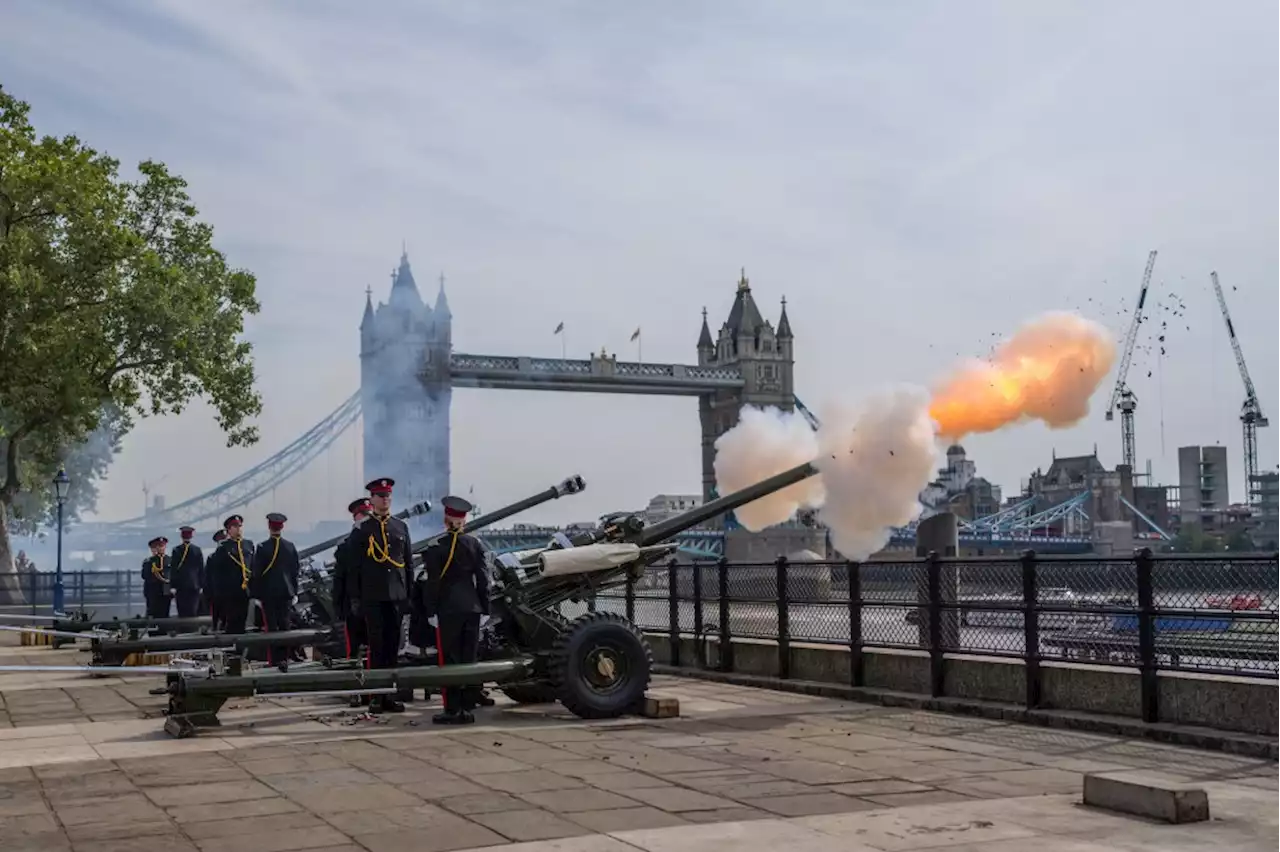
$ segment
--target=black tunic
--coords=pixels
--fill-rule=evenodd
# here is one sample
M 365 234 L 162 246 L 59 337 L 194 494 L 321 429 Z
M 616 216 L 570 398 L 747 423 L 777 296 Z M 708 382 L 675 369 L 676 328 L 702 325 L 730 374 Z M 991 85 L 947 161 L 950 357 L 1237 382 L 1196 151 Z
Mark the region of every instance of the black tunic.
M 171 575 L 170 562 L 167 556 L 162 555 L 158 556 L 150 556 L 142 562 L 141 575 L 143 582 L 143 588 L 145 599 L 150 599 L 162 597 L 168 594 L 171 586 Z
M 253 560 L 254 546 L 250 540 L 243 539 L 238 542 L 230 539 L 225 539 L 209 558 L 206 567 L 206 591 L 211 599 L 227 600 L 243 596 L 247 598 L 246 586 Z
M 185 542 L 174 547 L 170 557 L 171 573 L 171 584 L 177 593 L 197 593 L 204 587 L 204 576 L 205 562 L 201 547 Z
M 253 597 L 263 600 L 291 599 L 296 595 L 300 565 L 297 549 L 293 543 L 278 536 L 273 536 L 256 546 L 253 557 L 250 584 L 250 591 Z
M 408 591 L 411 587 L 412 567 L 411 540 L 407 525 L 402 520 L 392 517 L 374 515 L 367 519 L 350 534 L 347 545 L 354 550 L 356 560 L 346 576 L 346 597 L 364 603 L 397 602 L 408 600 Z
M 485 549 L 478 539 L 465 533 L 447 535 L 427 549 L 423 557 L 425 572 L 425 587 L 423 591 L 423 607 L 425 616 L 486 614 L 490 613 L 489 580 L 485 562 Z
M 336 546 L 334 553 L 334 563 L 332 575 L 332 601 L 336 620 L 341 620 L 350 616 L 350 609 L 352 585 L 351 576 L 353 572 L 359 569 L 360 560 L 354 542 L 358 534 L 354 527 L 352 533 Z

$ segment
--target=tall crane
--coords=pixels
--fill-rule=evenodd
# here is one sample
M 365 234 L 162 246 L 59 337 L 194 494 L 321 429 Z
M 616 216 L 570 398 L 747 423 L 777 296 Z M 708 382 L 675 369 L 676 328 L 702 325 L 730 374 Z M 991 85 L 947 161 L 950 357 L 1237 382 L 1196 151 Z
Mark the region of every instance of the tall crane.
M 1243 448 L 1245 467 L 1246 502 L 1253 506 L 1257 498 L 1255 483 L 1258 472 L 1257 445 L 1257 428 L 1269 426 L 1269 421 L 1262 410 L 1243 355 L 1216 271 L 1210 273 L 1213 287 L 1227 330 L 1239 372 L 1245 387 L 1246 397 L 1242 405 L 1240 419 L 1243 426 Z
M 1117 408 L 1121 411 L 1122 434 L 1122 462 L 1132 470 L 1136 467 L 1136 455 L 1134 431 L 1134 413 L 1136 409 L 1137 397 L 1127 386 L 1127 377 L 1131 364 L 1138 331 L 1143 319 L 1145 303 L 1158 251 L 1152 250 L 1149 255 L 1143 276 L 1140 292 L 1123 345 L 1120 365 L 1115 386 L 1104 417 L 1108 421 L 1114 420 L 1114 412 Z

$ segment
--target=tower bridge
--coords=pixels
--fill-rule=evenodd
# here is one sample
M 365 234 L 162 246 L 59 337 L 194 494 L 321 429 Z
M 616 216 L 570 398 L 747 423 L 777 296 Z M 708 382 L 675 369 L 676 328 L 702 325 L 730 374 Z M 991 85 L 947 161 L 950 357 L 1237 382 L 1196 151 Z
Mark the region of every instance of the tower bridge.
M 715 495 L 714 445 L 717 438 L 736 424 L 743 404 L 801 411 L 815 429 L 818 421 L 794 395 L 794 338 L 784 298 L 776 326 L 762 315 L 743 270 L 727 317 L 714 336 L 704 307 L 695 364 L 624 362 L 604 352 L 584 359 L 458 353 L 453 350 L 451 313 L 442 277 L 432 306 L 423 301 L 406 254 L 402 254 L 386 303 L 375 304 L 369 289 L 360 328 L 361 387 L 336 409 L 280 451 L 224 484 L 164 509 L 114 523 L 80 525 L 79 532 L 129 542 L 125 549 L 134 549 L 141 531 L 213 522 L 267 494 L 325 453 L 336 439 L 364 417 L 364 476 L 391 475 L 397 480 L 397 496 L 406 504 L 431 499 L 433 514 L 417 519 L 417 533 L 440 528 L 439 499 L 450 491 L 450 406 L 453 387 L 696 397 L 699 405 L 703 498 Z M 1031 547 L 1041 550 L 1088 551 L 1088 536 L 1051 537 L 1035 533 L 1063 516 L 1061 507 L 1041 525 L 1028 505 L 995 523 L 964 525 L 961 538 L 993 548 Z M 497 550 L 519 549 L 546 543 L 546 530 L 492 530 L 484 535 Z M 722 530 L 691 531 L 680 543 L 690 555 L 711 557 L 725 554 Z M 915 539 L 913 528 L 896 531 L 893 544 L 904 546 Z

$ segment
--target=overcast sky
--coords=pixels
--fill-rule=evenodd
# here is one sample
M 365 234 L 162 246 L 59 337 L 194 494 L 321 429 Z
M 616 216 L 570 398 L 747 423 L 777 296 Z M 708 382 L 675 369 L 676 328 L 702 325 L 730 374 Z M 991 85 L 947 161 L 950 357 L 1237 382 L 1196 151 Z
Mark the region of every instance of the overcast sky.
M 257 448 L 226 450 L 206 408 L 145 423 L 131 436 L 103 491 L 102 518 L 138 515 L 144 480 L 173 503 L 228 479 L 283 446 L 339 405 L 359 384 L 358 326 L 368 285 L 384 300 L 404 240 L 425 298 L 445 273 L 457 352 L 560 355 L 554 326 L 564 321 L 570 355 L 602 348 L 634 358 L 630 332 L 642 326 L 644 360 L 693 362 L 702 305 L 717 326 L 729 309 L 739 268 L 745 266 L 762 309 L 774 322 L 784 295 L 796 336 L 796 390 L 811 407 L 888 382 L 928 382 L 959 355 L 979 355 L 1022 320 L 1046 309 L 1077 309 L 1123 331 L 1149 249 L 1158 249 L 1151 323 L 1129 381 L 1139 398 L 1137 448 L 1162 480 L 1175 481 L 1178 445 L 1225 443 L 1234 498 L 1243 496 L 1238 409 L 1244 395 L 1207 275 L 1219 271 L 1264 409 L 1277 418 L 1277 4 L 1263 0 L 1200 2 L 655 2 L 191 2 L 6 0 L 0 9 L 0 84 L 31 104 L 40 131 L 76 134 L 128 163 L 156 157 L 183 175 L 231 261 L 257 273 L 263 312 L 251 325 L 265 406 Z M 589 492 L 521 519 L 571 521 L 645 504 L 654 493 L 700 491 L 698 414 L 694 400 L 462 390 L 453 393 L 453 485 L 489 508 L 580 472 Z M 1119 422 L 1104 422 L 1105 388 L 1087 422 L 1061 433 L 1028 426 L 965 441 L 981 472 L 1010 491 L 1052 455 L 1097 452 L 1108 467 L 1119 461 Z M 276 490 L 273 506 L 301 521 L 338 516 L 363 482 L 354 432 L 307 472 Z M 1262 431 L 1262 468 L 1276 468 L 1276 428 Z

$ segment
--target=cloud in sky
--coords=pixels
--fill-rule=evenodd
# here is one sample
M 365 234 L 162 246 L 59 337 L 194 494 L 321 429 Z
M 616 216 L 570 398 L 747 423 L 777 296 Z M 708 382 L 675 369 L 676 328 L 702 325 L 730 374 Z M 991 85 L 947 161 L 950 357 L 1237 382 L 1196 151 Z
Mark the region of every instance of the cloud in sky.
M 103 490 L 103 517 L 137 514 L 144 479 L 173 502 L 224 481 L 289 441 L 340 403 L 358 383 L 358 325 L 367 285 L 382 299 L 403 239 L 426 297 L 439 270 L 446 273 L 459 352 L 558 355 L 554 326 L 565 321 L 570 355 L 606 348 L 628 358 L 630 331 L 642 325 L 646 360 L 692 361 L 702 305 L 716 322 L 727 313 L 738 268 L 745 265 L 767 317 L 785 294 L 797 339 L 797 388 L 808 401 L 893 380 L 929 381 L 959 355 L 979 354 L 1030 313 L 1076 307 L 1122 330 L 1121 297 L 1133 303 L 1147 250 L 1158 247 L 1157 299 L 1176 292 L 1189 309 L 1162 356 L 1142 354 L 1130 381 L 1139 397 L 1138 452 L 1172 481 L 1179 444 L 1226 442 L 1235 494 L 1241 494 L 1237 413 L 1242 391 L 1207 279 L 1212 268 L 1221 274 L 1264 407 L 1277 408 L 1277 11 L 1273 2 L 1116 4 L 748 2 L 689 4 L 338 2 L 220 3 L 21 0 L 7 4 L 0 33 L 0 83 L 31 103 L 40 130 L 75 133 L 128 162 L 154 156 L 183 174 L 231 260 L 257 272 L 264 311 L 252 324 L 266 404 L 259 447 L 228 451 L 201 409 L 139 427 Z M 589 493 L 527 517 L 566 520 L 643 505 L 653 493 L 699 490 L 697 407 L 690 401 L 459 390 L 454 396 L 453 483 L 490 507 L 577 471 L 589 479 Z M 1119 456 L 1119 428 L 1098 413 L 1083 426 L 1059 435 L 1032 426 L 968 442 L 981 472 L 1011 489 L 1051 455 L 1098 452 L 1109 465 Z M 336 516 L 362 482 L 353 435 L 251 512 L 282 508 L 301 520 Z M 1266 439 L 1262 464 L 1274 468 L 1276 441 Z

